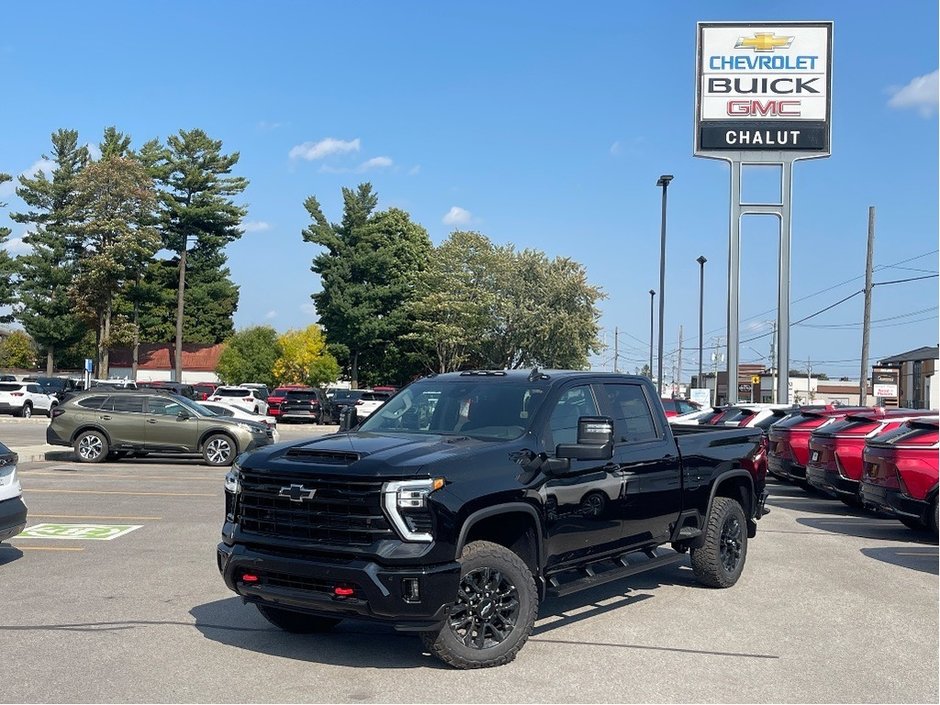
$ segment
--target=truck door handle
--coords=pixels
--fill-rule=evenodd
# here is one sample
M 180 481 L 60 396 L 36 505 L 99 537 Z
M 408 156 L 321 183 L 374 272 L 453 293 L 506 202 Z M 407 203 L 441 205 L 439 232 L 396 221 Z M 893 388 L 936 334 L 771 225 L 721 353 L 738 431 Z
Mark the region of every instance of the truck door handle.
M 620 470 L 620 465 L 615 463 L 608 463 L 602 467 L 602 470 L 606 472 L 615 472 Z
M 150 424 L 156 424 L 158 420 L 154 419 L 147 419 L 147 423 Z

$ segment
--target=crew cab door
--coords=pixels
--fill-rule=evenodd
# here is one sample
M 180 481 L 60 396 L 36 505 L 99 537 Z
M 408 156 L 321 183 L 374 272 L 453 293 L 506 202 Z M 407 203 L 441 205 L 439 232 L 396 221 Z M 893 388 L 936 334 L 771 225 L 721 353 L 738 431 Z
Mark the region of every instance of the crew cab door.
M 603 414 L 614 419 L 614 463 L 617 473 L 624 483 L 623 494 L 618 508 L 623 524 L 625 544 L 631 546 L 653 542 L 662 543 L 670 536 L 670 525 L 677 520 L 682 508 L 681 465 L 675 443 L 661 415 L 653 415 L 652 403 L 643 384 L 624 381 L 612 381 L 601 384 L 600 400 Z
M 546 555 L 549 568 L 571 562 L 578 562 L 586 557 L 616 549 L 624 538 L 619 506 L 622 484 L 618 466 L 608 460 L 585 460 L 571 459 L 569 468 L 563 472 L 551 472 L 539 489 L 545 509 Z M 576 443 L 578 419 L 584 416 L 598 416 L 600 411 L 596 385 L 578 384 L 564 388 L 554 402 L 542 435 L 542 445 L 547 455 L 554 457 L 557 444 Z

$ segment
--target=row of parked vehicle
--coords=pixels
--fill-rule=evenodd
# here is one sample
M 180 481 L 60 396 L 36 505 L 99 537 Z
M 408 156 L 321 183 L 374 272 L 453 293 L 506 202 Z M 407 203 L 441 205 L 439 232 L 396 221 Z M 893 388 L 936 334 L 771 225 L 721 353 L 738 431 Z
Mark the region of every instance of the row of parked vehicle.
M 828 405 L 805 406 L 745 404 L 734 406 L 704 408 L 670 418 L 670 423 L 754 427 L 763 429 L 761 453 L 757 460 L 772 476 L 839 499 L 850 506 L 871 510 L 894 517 L 912 529 L 938 532 L 938 478 L 940 474 L 940 418 L 937 411 L 875 407 L 848 407 Z

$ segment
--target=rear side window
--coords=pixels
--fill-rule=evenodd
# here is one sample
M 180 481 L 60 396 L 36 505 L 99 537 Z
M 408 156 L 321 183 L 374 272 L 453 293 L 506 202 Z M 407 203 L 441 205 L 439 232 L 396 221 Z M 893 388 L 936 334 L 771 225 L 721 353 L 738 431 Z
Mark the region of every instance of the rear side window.
M 216 395 L 226 397 L 241 397 L 252 396 L 250 391 L 245 389 L 223 388 L 218 388 L 215 393 Z
M 99 410 L 108 399 L 106 396 L 91 396 L 77 401 L 77 405 L 83 408 L 88 409 Z
M 646 397 L 641 387 L 634 384 L 604 384 L 604 389 L 608 398 L 615 423 L 617 442 L 639 442 L 651 440 L 658 438 L 651 411 Z
M 142 397 L 134 395 L 116 395 L 110 397 L 106 403 L 100 409 L 126 413 L 142 413 L 144 409 L 144 402 Z

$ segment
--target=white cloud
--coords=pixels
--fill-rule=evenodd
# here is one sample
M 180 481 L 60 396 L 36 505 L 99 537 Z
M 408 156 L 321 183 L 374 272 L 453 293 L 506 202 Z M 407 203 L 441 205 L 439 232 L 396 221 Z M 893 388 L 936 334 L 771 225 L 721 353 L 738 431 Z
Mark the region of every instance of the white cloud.
M 241 226 L 245 233 L 266 231 L 272 228 L 270 224 L 264 221 L 243 221 Z
M 471 213 L 465 209 L 454 205 L 443 217 L 442 222 L 446 225 L 463 225 L 469 223 L 472 217 Z
M 92 143 L 88 143 L 85 145 L 92 159 L 96 161 L 101 158 L 101 152 L 98 146 Z
M 283 123 L 278 122 L 274 122 L 262 120 L 257 125 L 257 129 L 264 131 L 272 131 L 277 129 L 283 126 Z
M 289 153 L 290 158 L 301 158 L 307 160 L 317 160 L 335 154 L 341 154 L 351 152 L 358 152 L 360 149 L 360 138 L 348 141 L 340 140 L 333 138 L 326 138 L 317 142 L 307 142 L 294 146 Z
M 20 173 L 20 176 L 35 177 L 40 171 L 46 174 L 50 179 L 55 168 L 55 163 L 47 159 L 39 159 L 26 169 Z M 0 186 L 0 198 L 5 198 L 14 194 L 18 183 L 15 177 L 9 181 L 3 182 Z
M 381 156 L 372 158 L 361 164 L 358 168 L 359 171 L 365 171 L 377 168 L 386 168 L 393 165 L 393 160 L 386 156 Z
M 940 86 L 940 72 L 936 70 L 926 75 L 915 77 L 904 87 L 888 89 L 893 94 L 888 103 L 890 107 L 901 109 L 915 109 L 924 117 L 928 117 L 937 112 L 938 102 L 938 86 Z
M 264 318 L 269 320 L 274 318 L 278 315 L 276 310 L 269 310 L 265 316 L 266 317 Z
M 616 156 L 620 154 L 622 150 L 622 146 L 620 141 L 618 140 L 611 145 L 609 150 L 611 155 Z
M 408 174 L 412 176 L 417 175 L 421 172 L 421 166 L 422 165 L 418 164 L 409 169 Z

